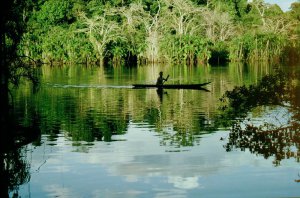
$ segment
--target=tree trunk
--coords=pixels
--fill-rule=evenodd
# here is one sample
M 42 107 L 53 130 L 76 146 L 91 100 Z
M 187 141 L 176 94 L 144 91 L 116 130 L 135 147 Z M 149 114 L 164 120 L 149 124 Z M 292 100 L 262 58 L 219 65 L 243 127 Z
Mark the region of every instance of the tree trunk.
M 5 180 L 1 188 L 0 197 L 9 197 L 8 192 L 8 186 L 7 175 L 6 175 L 4 158 L 3 156 L 8 146 L 7 144 L 9 136 L 9 106 L 8 75 L 8 71 L 7 56 L 5 38 L 5 20 L 6 16 L 5 16 L 7 11 L 5 1 L 1 1 L 0 10 L 0 97 L 0 107 L 1 111 L 0 116 L 0 141 L 1 139 L 0 148 L 0 177 Z

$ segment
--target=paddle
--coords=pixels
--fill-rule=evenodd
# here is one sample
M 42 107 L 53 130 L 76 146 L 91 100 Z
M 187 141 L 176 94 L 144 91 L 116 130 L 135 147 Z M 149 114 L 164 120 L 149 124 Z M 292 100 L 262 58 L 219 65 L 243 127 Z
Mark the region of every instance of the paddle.
M 169 74 L 166 79 L 165 79 L 163 83 L 167 81 L 169 77 Z

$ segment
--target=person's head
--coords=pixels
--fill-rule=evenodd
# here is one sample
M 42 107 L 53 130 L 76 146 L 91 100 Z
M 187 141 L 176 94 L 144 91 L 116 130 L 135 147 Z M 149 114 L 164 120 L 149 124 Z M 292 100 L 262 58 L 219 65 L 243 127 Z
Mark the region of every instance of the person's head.
M 163 76 L 163 72 L 162 71 L 158 74 L 161 76 Z

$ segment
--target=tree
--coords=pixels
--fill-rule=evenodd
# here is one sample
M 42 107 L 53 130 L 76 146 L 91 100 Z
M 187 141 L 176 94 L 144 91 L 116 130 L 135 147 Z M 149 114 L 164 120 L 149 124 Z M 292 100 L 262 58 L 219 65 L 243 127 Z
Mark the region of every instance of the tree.
M 300 44 L 299 40 L 300 36 L 300 3 L 299 1 L 291 4 L 291 10 L 287 12 L 287 16 L 289 20 L 292 25 L 289 29 L 288 34 L 290 44 L 285 50 L 286 60 L 293 64 L 296 63 L 296 64 L 299 63 L 300 59 L 300 54 L 299 52 Z
M 299 2 L 295 2 L 291 4 L 291 11 L 289 11 L 289 14 L 295 19 L 299 21 L 300 21 L 300 2 L 298 1 Z
M 212 10 L 216 10 L 220 12 L 226 12 L 233 18 L 237 21 L 241 20 L 242 17 L 246 14 L 246 10 L 247 6 L 248 5 L 247 0 L 212 0 L 210 1 L 209 2 L 208 7 L 212 9 Z
M 195 39 L 196 37 L 201 36 L 202 25 L 201 14 L 204 8 L 195 6 L 191 1 L 187 0 L 163 0 L 163 5 L 161 10 L 160 27 L 161 34 L 164 35 L 164 39 L 161 41 L 162 55 L 163 56 L 172 61 L 186 63 L 186 61 L 193 63 L 195 58 L 195 52 L 198 51 L 195 47 L 198 48 L 198 44 L 194 41 L 199 41 L 202 39 Z
M 136 59 L 132 57 L 137 57 L 138 59 L 142 59 L 143 53 L 145 50 L 147 43 L 146 41 L 145 43 L 145 37 L 147 37 L 149 21 L 151 16 L 150 11 L 146 12 L 142 3 L 140 2 L 138 3 L 132 3 L 127 7 L 122 7 L 114 9 L 113 12 L 116 15 L 120 15 L 122 19 L 121 26 L 122 30 L 123 30 L 122 34 L 126 39 L 126 44 L 127 46 L 125 50 L 127 51 L 127 55 L 126 56 L 128 60 L 134 59 Z M 146 58 L 150 58 L 148 57 L 143 57 Z
M 212 10 L 205 10 L 202 15 L 204 23 L 203 24 L 205 31 L 206 37 L 212 41 L 214 42 L 219 41 L 225 41 L 229 39 L 235 35 L 235 26 L 231 18 L 227 13 L 223 12 L 219 12 L 216 10 L 210 11 Z
M 43 25 L 43 26 L 47 25 L 51 25 L 64 24 L 69 23 L 73 18 L 71 11 L 72 10 L 72 6 L 71 1 L 49 0 L 51 1 L 45 1 L 45 2 L 37 13 L 37 22 Z
M 19 10 L 22 15 L 22 19 L 29 26 L 19 46 L 19 53 L 39 59 L 55 61 L 74 61 L 74 57 L 78 62 L 93 61 L 95 59 L 118 62 L 123 61 L 127 62 L 147 61 L 152 62 L 165 61 L 194 63 L 201 59 L 206 60 L 210 56 L 228 55 L 230 50 L 230 58 L 239 56 L 236 60 L 243 58 L 256 57 L 256 59 L 265 58 L 265 51 L 270 48 L 262 45 L 275 46 L 281 40 L 276 55 L 281 54 L 285 46 L 289 45 L 289 39 L 295 47 L 300 30 L 298 24 L 298 3 L 294 3 L 290 12 L 284 14 L 278 5 L 267 4 L 262 0 L 255 0 L 251 1 L 243 0 L 147 0 L 140 1 L 136 0 L 74 0 L 70 1 L 48 0 L 41 0 L 37 1 L 27 0 L 28 8 Z M 275 38 L 274 42 L 265 38 Z M 254 47 L 263 47 L 260 50 Z M 272 56 L 276 53 L 268 53 Z
M 159 57 L 159 43 L 161 38 L 159 30 L 160 19 L 161 15 L 161 2 L 158 0 L 156 6 L 157 7 L 156 12 L 151 14 L 151 12 L 145 12 L 144 10 L 140 10 L 143 17 L 142 17 L 141 21 L 145 29 L 146 45 L 146 57 L 150 62 L 154 62 L 158 61 Z
M 196 34 L 199 29 L 200 24 L 199 21 L 201 15 L 200 15 L 203 10 L 202 8 L 198 7 L 195 6 L 191 1 L 187 0 L 164 0 L 163 2 L 165 5 L 163 11 L 164 18 L 162 22 L 162 23 L 165 28 L 173 30 L 176 35 L 191 35 Z
M 87 34 L 89 39 L 89 40 L 94 47 L 94 48 L 97 53 L 97 57 L 99 60 L 102 66 L 105 54 L 105 48 L 108 43 L 112 41 L 114 41 L 118 39 L 123 39 L 122 35 L 120 34 L 121 30 L 116 22 L 108 19 L 108 17 L 105 12 L 102 16 L 95 16 L 91 18 L 88 18 L 85 13 L 81 12 L 79 16 L 79 20 L 82 22 L 85 27 L 77 30 L 79 32 L 83 32 Z
M 26 15 L 27 5 L 22 1 L 17 0 L 13 1 L 1 1 L 0 4 L 0 93 L 1 97 L 0 106 L 1 111 L 0 118 L 0 135 L 2 141 L 0 145 L 0 177 L 2 178 L 2 182 L 0 192 L 0 197 L 9 197 L 9 191 L 14 190 L 19 185 L 29 180 L 28 167 L 26 163 L 24 163 L 20 156 L 20 152 L 18 149 L 18 143 L 23 141 L 17 141 L 17 125 L 14 121 L 9 95 L 10 86 L 10 82 L 17 77 L 15 71 L 17 71 L 21 75 L 28 74 L 27 78 L 30 77 L 30 67 L 26 67 L 20 58 L 17 53 L 17 48 L 22 35 L 25 30 L 25 25 L 27 14 Z M 24 133 L 26 140 L 30 139 L 30 134 Z

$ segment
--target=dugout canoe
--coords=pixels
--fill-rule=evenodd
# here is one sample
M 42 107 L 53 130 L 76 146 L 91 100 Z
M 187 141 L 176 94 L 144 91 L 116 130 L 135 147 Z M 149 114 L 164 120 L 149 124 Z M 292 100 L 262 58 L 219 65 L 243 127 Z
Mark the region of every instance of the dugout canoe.
M 168 89 L 203 89 L 203 85 L 204 86 L 212 82 L 205 82 L 207 83 L 195 84 L 166 84 L 162 85 L 150 84 L 133 84 L 134 89 L 135 88 L 140 88 L 138 89 L 145 88 L 151 88 Z

